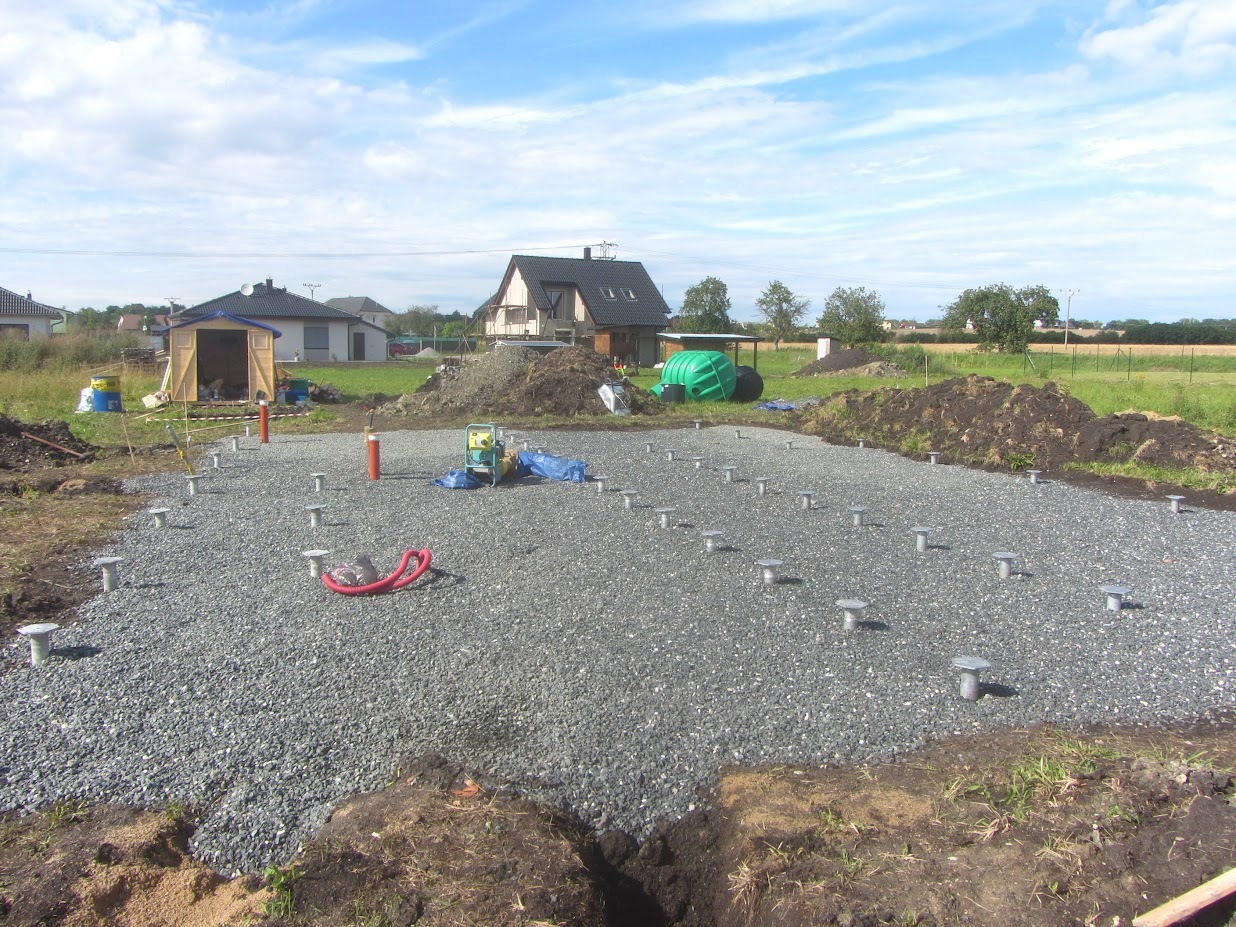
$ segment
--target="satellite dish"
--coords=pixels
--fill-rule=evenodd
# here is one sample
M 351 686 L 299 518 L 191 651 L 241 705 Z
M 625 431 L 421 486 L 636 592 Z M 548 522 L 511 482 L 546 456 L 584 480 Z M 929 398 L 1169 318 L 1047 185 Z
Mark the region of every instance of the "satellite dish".
M 249 283 L 243 283 L 240 289 L 241 294 L 247 297 L 252 295 L 254 291 L 254 286 Z

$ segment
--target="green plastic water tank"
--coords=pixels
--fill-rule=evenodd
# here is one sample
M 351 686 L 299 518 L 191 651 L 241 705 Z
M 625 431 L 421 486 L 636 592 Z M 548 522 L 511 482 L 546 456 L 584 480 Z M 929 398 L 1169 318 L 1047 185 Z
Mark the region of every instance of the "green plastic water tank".
M 687 400 L 724 401 L 729 399 L 734 390 L 737 377 L 735 367 L 726 355 L 715 351 L 680 351 L 671 355 L 662 369 L 660 385 L 671 384 L 680 384 L 684 386 Z

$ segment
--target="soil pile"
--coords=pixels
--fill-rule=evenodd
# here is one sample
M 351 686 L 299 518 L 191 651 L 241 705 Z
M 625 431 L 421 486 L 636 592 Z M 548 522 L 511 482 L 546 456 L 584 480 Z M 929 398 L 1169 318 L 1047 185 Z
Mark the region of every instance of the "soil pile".
M 577 346 L 555 350 L 535 361 L 503 404 L 501 411 L 518 414 L 591 415 L 608 415 L 608 410 L 597 392 L 598 388 L 613 376 L 613 371 L 603 356 L 587 348 Z M 624 390 L 633 412 L 646 412 L 656 402 L 649 394 L 634 387 L 626 386 Z
M 24 472 L 82 462 L 93 459 L 97 451 L 95 447 L 74 437 L 65 421 L 58 420 L 35 423 L 24 423 L 0 414 L 0 469 Z M 79 457 L 24 436 L 23 432 L 83 455 Z
M 555 350 L 544 356 L 524 348 L 502 347 L 466 363 L 454 374 L 443 373 L 431 377 L 417 393 L 405 395 L 377 410 L 383 414 L 429 414 L 466 412 L 471 415 L 607 415 L 608 411 L 597 392 L 598 388 L 612 377 L 612 370 L 602 356 L 587 348 L 573 346 Z M 626 390 L 633 412 L 643 412 L 655 407 L 655 401 L 644 391 L 629 386 Z
M 824 375 L 865 376 L 891 378 L 902 378 L 907 375 L 900 367 L 861 349 L 844 349 L 830 353 L 825 357 L 812 362 L 792 374 L 795 377 L 810 377 Z
M 1137 413 L 1097 416 L 1087 405 L 1061 391 L 1053 381 L 1041 387 L 1011 384 L 986 377 L 971 376 L 941 382 L 925 388 L 864 391 L 852 390 L 836 395 L 803 416 L 803 430 L 833 443 L 853 443 L 862 437 L 872 444 L 913 456 L 925 456 L 928 450 L 941 451 L 943 458 L 981 467 L 1058 469 L 1069 463 L 1134 463 L 1177 468 L 1193 467 L 1210 472 L 1236 472 L 1236 445 L 1232 440 L 1185 422 L 1153 418 Z

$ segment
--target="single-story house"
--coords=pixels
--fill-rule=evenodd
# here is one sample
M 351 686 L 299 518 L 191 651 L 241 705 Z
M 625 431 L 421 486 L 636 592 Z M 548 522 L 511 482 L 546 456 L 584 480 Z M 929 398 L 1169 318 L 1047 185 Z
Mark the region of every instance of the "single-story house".
M 63 321 L 64 313 L 60 310 L 34 301 L 29 291 L 24 298 L 19 294 L 0 287 L 0 335 L 16 336 L 26 340 L 51 335 L 53 323 Z
M 387 358 L 385 330 L 350 313 L 290 292 L 284 287 L 275 287 L 270 277 L 262 283 L 245 285 L 239 290 L 186 309 L 170 317 L 173 325 L 196 318 L 221 313 L 275 327 L 281 334 L 275 348 L 275 360 L 280 362 L 311 361 L 381 361 Z
M 349 297 L 333 298 L 325 301 L 325 305 L 347 312 L 383 329 L 388 330 L 388 324 L 393 317 L 395 313 L 369 297 Z
M 227 401 L 274 399 L 276 385 L 275 342 L 282 334 L 273 327 L 220 311 L 176 321 L 168 328 L 169 372 L 168 392 L 173 401 L 193 403 L 217 399 Z
M 587 345 L 600 354 L 620 362 L 651 366 L 658 361 L 657 333 L 668 327 L 669 308 L 641 262 L 593 259 L 587 247 L 582 258 L 568 258 L 512 255 L 498 291 L 481 308 L 485 314 L 485 334 L 488 341 L 505 340 L 554 341 Z

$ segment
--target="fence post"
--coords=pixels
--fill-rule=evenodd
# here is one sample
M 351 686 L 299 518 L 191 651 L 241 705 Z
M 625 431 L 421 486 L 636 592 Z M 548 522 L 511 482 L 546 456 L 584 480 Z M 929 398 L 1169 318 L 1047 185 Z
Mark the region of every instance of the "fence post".
M 1049 346 L 1049 371 L 1048 376 L 1051 377 L 1054 367 L 1054 346 Z
M 1191 386 L 1193 378 L 1194 356 L 1195 352 L 1195 348 L 1191 348 L 1190 352 L 1189 371 L 1189 383 Z
M 1075 377 L 1076 367 L 1077 351 L 1077 347 L 1075 343 L 1074 348 L 1072 355 L 1071 370 L 1071 378 Z
M 1132 352 L 1131 347 L 1128 353 L 1128 368 L 1127 381 L 1131 381 L 1132 357 Z

